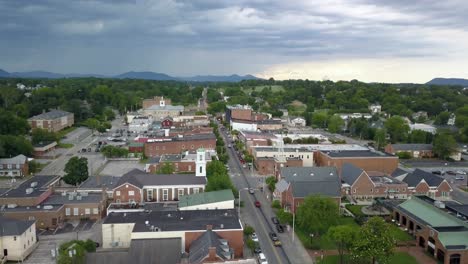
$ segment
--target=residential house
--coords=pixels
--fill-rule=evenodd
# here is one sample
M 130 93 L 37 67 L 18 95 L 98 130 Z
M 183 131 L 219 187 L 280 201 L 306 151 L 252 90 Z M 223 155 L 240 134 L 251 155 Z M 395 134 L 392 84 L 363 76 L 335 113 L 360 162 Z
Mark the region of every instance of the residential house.
M 32 117 L 28 119 L 28 123 L 29 123 L 32 129 L 39 128 L 48 130 L 50 132 L 57 132 L 65 128 L 73 126 L 74 122 L 74 115 L 75 114 L 60 110 L 53 110 L 48 112 L 44 112 L 41 114 Z
M 162 128 L 171 128 L 173 126 L 174 122 L 172 117 L 170 116 L 168 116 L 166 117 L 161 120 L 161 124 Z
M 388 144 L 385 148 L 385 152 L 389 154 L 395 155 L 399 153 L 406 152 L 410 154 L 412 158 L 432 158 L 433 156 L 433 150 L 432 152 L 433 147 L 432 144 Z
M 21 154 L 11 158 L 6 158 L 0 159 L 0 176 L 15 177 L 22 177 L 28 175 L 29 171 L 28 158 Z
M 289 125 L 293 127 L 305 127 L 306 125 L 306 120 L 304 118 L 300 117 L 298 117 L 290 119 Z
M 280 199 L 282 207 L 291 212 L 295 213 L 298 206 L 303 203 L 304 199 L 308 196 L 317 195 L 328 197 L 333 199 L 339 206 L 341 199 L 341 187 L 339 177 L 335 168 L 333 167 L 287 167 L 285 168 L 281 168 L 280 176 L 281 180 L 275 185 L 279 188 L 275 192 L 275 197 Z
M 378 104 L 371 104 L 369 107 L 369 111 L 370 109 L 371 114 L 377 114 L 381 112 L 382 110 L 382 109 L 381 105 L 377 103 Z
M 420 169 L 417 169 L 412 172 L 397 178 L 399 180 L 408 184 L 409 195 L 425 195 L 433 199 L 440 200 L 451 200 L 451 194 L 453 190 L 448 182 L 443 178 L 435 175 L 429 172 L 424 171 Z
M 0 216 L 0 257 L 1 255 L 0 262 L 5 263 L 2 261 L 12 261 L 23 262 L 32 252 L 38 246 L 38 241 L 36 235 L 36 225 L 34 220 L 20 220 L 12 219 Z

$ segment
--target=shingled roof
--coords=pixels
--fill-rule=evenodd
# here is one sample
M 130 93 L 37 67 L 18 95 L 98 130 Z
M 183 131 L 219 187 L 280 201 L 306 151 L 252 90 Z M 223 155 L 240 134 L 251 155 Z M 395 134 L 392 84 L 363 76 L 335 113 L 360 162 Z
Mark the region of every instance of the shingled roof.
M 216 233 L 211 230 L 208 230 L 205 232 L 190 245 L 189 252 L 189 263 L 203 263 L 203 261 L 209 254 L 209 248 L 216 247 L 216 254 L 221 258 L 225 260 L 229 258 L 227 256 L 231 255 L 232 251 L 230 250 L 229 246 L 222 243 L 223 239 Z
M 409 187 L 415 187 L 423 180 L 430 186 L 434 186 L 436 187 L 440 185 L 444 180 L 444 179 L 433 174 L 422 170 L 421 169 L 417 169 L 411 173 L 408 174 L 403 180 L 403 182 L 407 183 Z
M 359 168 L 352 164 L 348 163 L 344 163 L 342 169 L 341 177 L 343 182 L 349 184 L 349 185 L 353 185 L 354 183 L 364 171 L 360 168 Z
M 32 226 L 35 222 L 34 220 L 21 220 L 11 219 L 0 216 L 0 236 L 18 236 L 24 233 L 28 228 Z

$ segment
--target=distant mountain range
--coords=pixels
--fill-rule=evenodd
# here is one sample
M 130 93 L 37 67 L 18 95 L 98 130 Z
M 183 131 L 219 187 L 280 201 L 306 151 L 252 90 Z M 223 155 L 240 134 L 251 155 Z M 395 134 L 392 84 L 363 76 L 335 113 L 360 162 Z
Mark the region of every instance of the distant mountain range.
M 461 86 L 468 87 L 468 79 L 454 78 L 435 78 L 425 84 L 434 85 L 459 85 Z
M 131 79 L 158 80 L 166 81 L 167 80 L 181 81 L 198 82 L 238 82 L 244 80 L 249 80 L 262 79 L 251 75 L 247 75 L 241 76 L 236 74 L 227 76 L 201 75 L 190 77 L 174 77 L 163 73 L 149 72 L 150 71 L 138 72 L 132 71 L 113 76 L 109 76 L 96 74 L 62 74 L 44 71 L 18 72 L 12 72 L 10 73 L 1 69 L 0 70 L 0 78 L 47 78 L 51 79 L 68 78 L 87 77 L 108 78 Z

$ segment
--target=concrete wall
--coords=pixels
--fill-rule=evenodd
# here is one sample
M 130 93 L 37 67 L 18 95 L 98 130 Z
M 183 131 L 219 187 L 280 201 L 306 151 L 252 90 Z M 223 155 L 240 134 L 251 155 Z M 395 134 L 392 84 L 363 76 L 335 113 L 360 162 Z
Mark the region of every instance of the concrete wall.
M 131 234 L 135 224 L 133 223 L 126 223 L 122 224 L 102 224 L 102 248 L 129 248 L 131 240 Z M 118 245 L 114 247 L 112 242 L 118 242 Z

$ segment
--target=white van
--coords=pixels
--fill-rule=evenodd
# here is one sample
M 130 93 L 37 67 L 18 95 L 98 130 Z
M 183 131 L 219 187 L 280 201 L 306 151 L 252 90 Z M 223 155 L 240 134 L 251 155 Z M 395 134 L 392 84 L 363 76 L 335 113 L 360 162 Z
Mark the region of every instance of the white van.
M 258 256 L 258 262 L 261 264 L 268 264 L 267 260 L 264 254 L 265 253 L 259 253 Z

